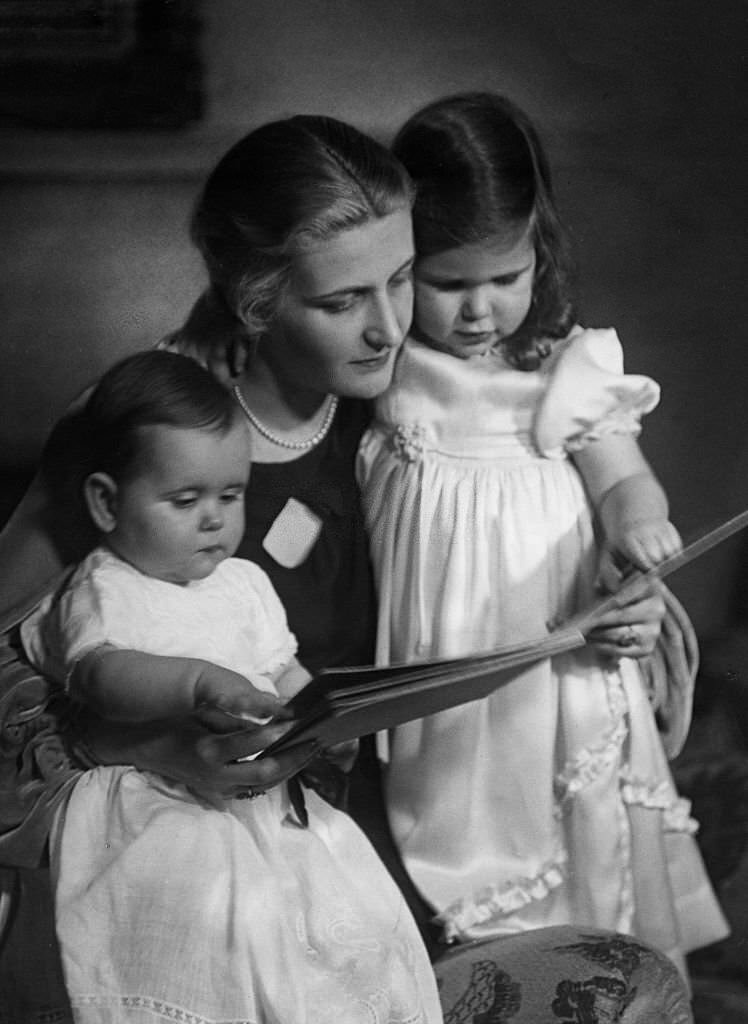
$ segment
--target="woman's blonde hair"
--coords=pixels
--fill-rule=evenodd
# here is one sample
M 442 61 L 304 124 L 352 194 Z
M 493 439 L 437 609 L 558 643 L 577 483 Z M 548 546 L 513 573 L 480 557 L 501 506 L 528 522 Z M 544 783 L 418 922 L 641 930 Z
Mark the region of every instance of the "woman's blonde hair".
M 308 245 L 412 205 L 413 189 L 406 171 L 386 147 L 344 123 L 329 117 L 300 115 L 267 124 L 248 134 L 229 150 L 210 175 L 195 207 L 190 235 L 203 256 L 212 287 L 196 304 L 183 330 L 169 340 L 180 342 L 179 334 L 207 334 L 216 330 L 224 337 L 227 330 L 238 331 L 245 338 L 260 338 L 267 330 L 288 277 L 293 256 Z

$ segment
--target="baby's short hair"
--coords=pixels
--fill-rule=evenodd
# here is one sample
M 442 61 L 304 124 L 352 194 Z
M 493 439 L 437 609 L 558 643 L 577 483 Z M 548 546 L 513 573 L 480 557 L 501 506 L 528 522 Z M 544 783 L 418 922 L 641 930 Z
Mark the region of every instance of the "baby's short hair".
M 161 425 L 187 429 L 203 429 L 226 434 L 240 416 L 232 395 L 208 370 L 189 357 L 166 351 L 153 349 L 124 358 L 104 373 L 83 407 L 61 419 L 48 438 L 41 457 L 41 470 L 56 502 L 73 511 L 82 511 L 82 488 L 85 480 L 92 472 L 105 472 L 118 482 L 133 474 L 142 448 L 141 428 Z
M 189 357 L 161 350 L 149 350 L 122 359 L 105 372 L 91 394 L 82 412 L 84 428 L 89 437 L 90 471 L 105 471 L 115 479 L 126 477 L 134 468 L 141 446 L 140 428 L 151 426 L 168 426 L 187 429 L 202 429 L 225 433 L 237 422 L 237 408 L 232 395 L 209 371 Z

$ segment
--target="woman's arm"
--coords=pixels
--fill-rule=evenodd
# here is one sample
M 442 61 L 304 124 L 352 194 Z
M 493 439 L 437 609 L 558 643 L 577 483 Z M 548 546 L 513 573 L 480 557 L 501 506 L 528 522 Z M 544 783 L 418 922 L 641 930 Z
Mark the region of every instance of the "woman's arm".
M 41 478 L 37 475 L 0 534 L 0 630 L 5 631 L 17 623 L 33 608 L 45 591 L 52 588 L 67 564 L 65 551 L 61 551 L 56 538 L 50 530 L 51 513 L 49 492 Z
M 67 518 L 65 505 L 55 508 L 46 481 L 37 476 L 0 534 L 0 863 L 28 867 L 38 867 L 46 853 L 47 838 L 54 814 L 83 768 L 74 751 L 70 710 L 54 685 L 33 670 L 21 653 L 17 626 L 47 591 L 53 589 L 67 565 L 86 551 L 86 526 L 74 515 Z
M 133 764 L 140 769 L 153 771 L 185 784 L 208 795 L 232 797 L 256 790 L 267 790 L 297 774 L 317 755 L 319 748 L 315 743 L 302 744 L 278 756 L 256 757 L 266 748 L 281 738 L 293 726 L 294 722 L 274 723 L 258 728 L 252 727 L 228 733 L 214 733 L 193 716 L 185 719 L 136 724 L 123 729 L 121 725 L 90 716 L 79 727 L 85 751 L 92 763 L 106 765 Z

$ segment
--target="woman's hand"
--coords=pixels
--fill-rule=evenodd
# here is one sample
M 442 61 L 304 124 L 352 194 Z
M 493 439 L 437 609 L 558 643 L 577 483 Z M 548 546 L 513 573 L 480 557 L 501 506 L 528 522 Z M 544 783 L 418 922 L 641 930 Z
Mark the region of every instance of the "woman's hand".
M 213 289 L 209 288 L 200 297 L 193 307 L 183 328 L 160 343 L 159 347 L 191 357 L 209 369 L 220 382 L 227 386 L 234 384 L 243 375 L 249 359 L 250 339 L 244 326 Z
M 322 749 L 320 755 L 323 759 L 344 773 L 349 773 L 352 769 L 358 755 L 359 747 L 359 739 L 355 739 L 346 741 Z
M 666 608 L 659 581 L 640 579 L 626 582 L 617 569 L 617 580 L 611 576 L 614 585 L 608 587 L 615 595 L 610 608 L 596 619 L 594 625 L 586 634 L 588 641 L 600 655 L 616 661 L 622 657 L 641 658 L 651 654 L 658 640 Z
M 100 719 L 88 718 L 84 734 L 84 742 L 93 759 L 100 764 L 134 764 L 138 769 L 157 772 L 207 796 L 235 797 L 251 795 L 275 786 L 296 774 L 319 752 L 315 743 L 301 745 L 281 754 L 237 763 L 238 759 L 255 756 L 285 735 L 294 723 L 282 722 L 230 732 L 215 733 L 193 716 L 179 719 L 125 726 Z

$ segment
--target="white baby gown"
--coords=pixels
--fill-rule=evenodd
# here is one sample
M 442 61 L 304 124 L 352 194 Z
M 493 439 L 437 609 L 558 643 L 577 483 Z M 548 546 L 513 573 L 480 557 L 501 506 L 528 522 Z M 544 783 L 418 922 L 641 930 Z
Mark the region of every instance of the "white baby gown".
M 632 932 L 682 962 L 683 952 L 725 936 L 727 930 L 695 845 L 688 804 L 675 791 L 637 663 L 629 658 L 605 668 L 589 647 L 538 664 L 488 698 L 399 727 L 390 734 L 385 798 L 393 833 L 410 876 L 444 922 L 447 938 L 468 939 L 566 923 Z M 659 388 L 649 377 L 623 375 L 623 355 L 615 331 L 575 329 L 533 373 L 512 369 L 498 351 L 464 361 L 408 339 L 399 357 L 392 386 L 377 402 L 375 423 L 362 440 L 358 465 L 379 599 L 378 662 L 465 654 L 544 635 L 550 623 L 561 622 L 593 600 L 597 558 L 592 515 L 582 481 L 568 454 L 608 432 L 638 433 L 640 416 L 658 404 Z
M 81 776 L 58 822 L 52 842 L 56 922 L 68 992 L 77 1024 L 152 1024 L 165 1020 L 196 1024 L 327 1024 L 334 1020 L 355 1024 L 431 1024 L 442 1020 L 435 980 L 422 940 L 398 890 L 368 842 L 348 816 L 332 808 L 312 791 L 305 791 L 309 826 L 299 824 L 283 785 L 253 800 L 203 800 L 181 784 L 129 767 L 99 767 Z M 204 658 L 249 676 L 271 675 L 289 661 L 296 647 L 279 600 L 263 570 L 246 560 L 227 559 L 206 579 L 180 586 L 146 577 L 105 550 L 97 549 L 82 564 L 60 597 L 47 600 L 22 629 L 24 644 L 33 663 L 63 681 L 77 658 L 102 643 L 156 654 Z

